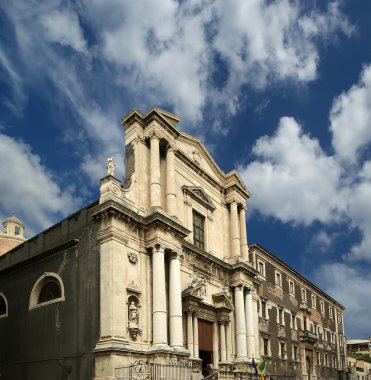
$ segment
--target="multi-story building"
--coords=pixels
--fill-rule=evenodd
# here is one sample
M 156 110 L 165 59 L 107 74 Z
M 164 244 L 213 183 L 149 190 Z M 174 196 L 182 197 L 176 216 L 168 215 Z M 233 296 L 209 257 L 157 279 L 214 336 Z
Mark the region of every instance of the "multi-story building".
M 248 246 L 245 219 L 246 203 L 251 195 L 236 171 L 225 174 L 217 165 L 201 141 L 176 129 L 179 117 L 156 107 L 144 114 L 135 109 L 123 118 L 126 144 L 126 174 L 124 182 L 115 177 L 113 160 L 107 160 L 108 175 L 101 180 L 98 200 L 0 257 L 0 373 L 3 379 L 41 380 L 46 379 L 200 379 L 206 376 L 215 379 L 247 379 L 255 377 L 253 363 L 265 358 L 267 374 L 271 379 L 279 377 L 339 379 L 345 367 L 345 354 L 342 306 L 259 245 Z
M 266 357 L 267 365 L 271 373 L 278 376 L 285 374 L 299 378 L 334 379 L 345 377 L 346 373 L 346 348 L 344 332 L 343 306 L 316 286 L 259 245 L 255 244 L 250 246 L 249 254 L 256 267 L 260 284 L 258 292 L 259 340 L 260 353 Z
M 367 339 L 360 339 L 348 340 L 346 341 L 347 347 L 347 360 L 349 368 L 350 376 L 350 380 L 371 380 L 371 337 Z

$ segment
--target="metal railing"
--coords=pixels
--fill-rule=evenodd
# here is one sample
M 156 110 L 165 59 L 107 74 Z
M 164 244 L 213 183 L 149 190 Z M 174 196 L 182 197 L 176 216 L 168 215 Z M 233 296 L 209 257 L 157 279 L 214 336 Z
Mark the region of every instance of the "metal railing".
M 183 380 L 190 380 L 192 372 L 192 367 L 184 365 L 172 364 L 153 364 L 147 363 L 142 360 L 136 360 L 132 365 L 123 367 L 119 367 L 115 369 L 115 376 L 117 380 L 172 380 L 176 379 Z

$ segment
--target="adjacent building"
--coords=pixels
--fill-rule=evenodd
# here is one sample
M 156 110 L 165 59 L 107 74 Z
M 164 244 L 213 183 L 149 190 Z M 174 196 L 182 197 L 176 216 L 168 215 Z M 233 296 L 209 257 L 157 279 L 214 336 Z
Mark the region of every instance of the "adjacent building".
M 176 129 L 180 117 L 159 108 L 153 108 L 146 113 L 134 109 L 123 118 L 122 123 L 125 130 L 126 174 L 123 181 L 116 177 L 112 158 L 107 161 L 107 176 L 101 180 L 99 199 L 0 257 L 0 379 L 42 380 L 47 379 L 202 379 L 252 379 L 256 375 L 251 363 L 265 359 L 267 378 L 330 379 L 345 378 L 346 352 L 344 341 L 343 306 L 258 244 L 248 246 L 246 226 L 246 208 L 250 192 L 235 170 L 224 174 L 200 140 Z

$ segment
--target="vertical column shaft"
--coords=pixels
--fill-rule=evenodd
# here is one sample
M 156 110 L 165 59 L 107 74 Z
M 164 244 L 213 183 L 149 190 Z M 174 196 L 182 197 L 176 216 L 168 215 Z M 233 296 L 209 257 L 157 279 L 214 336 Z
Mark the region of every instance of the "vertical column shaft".
M 241 255 L 243 260 L 246 261 L 249 259 L 248 254 L 247 234 L 246 229 L 246 216 L 245 209 L 243 206 L 240 210 L 240 237 L 241 251 Z
M 214 369 L 217 369 L 219 366 L 219 347 L 218 330 L 218 326 L 217 322 L 214 322 L 213 325 L 213 363 Z
M 167 213 L 172 216 L 176 215 L 176 205 L 175 182 L 175 157 L 173 148 L 169 147 L 167 151 L 167 170 L 166 189 L 167 209 Z
M 232 339 L 231 332 L 230 322 L 229 320 L 226 324 L 226 361 L 229 362 L 230 362 L 231 354 L 232 354 L 231 350 L 232 346 L 231 337 Z
M 244 307 L 243 290 L 243 286 L 240 285 L 235 287 L 235 325 L 236 335 L 236 351 L 237 349 L 236 355 L 237 359 L 246 359 L 247 354 L 246 343 L 246 333 L 245 316 Z
M 247 293 L 245 295 L 245 307 L 246 329 L 247 350 L 247 354 L 248 358 L 252 359 L 254 357 L 255 353 L 255 335 L 254 322 L 253 307 L 252 290 L 248 289 Z
M 182 311 L 181 288 L 181 281 L 180 266 L 181 268 L 180 260 L 177 254 L 174 252 L 170 258 L 169 279 L 169 308 L 170 330 L 170 346 L 179 348 L 183 347 L 183 326 Z
M 230 205 L 231 218 L 230 225 L 231 229 L 230 233 L 231 237 L 231 253 L 232 257 L 240 256 L 240 240 L 238 224 L 238 216 L 237 203 L 236 201 L 232 201 Z
M 194 350 L 193 333 L 194 335 L 193 327 L 192 310 L 187 310 L 187 349 L 189 350 L 191 357 L 194 355 Z
M 161 207 L 161 192 L 160 169 L 160 159 L 159 142 L 159 138 L 154 132 L 151 137 L 150 144 L 150 178 L 151 184 L 150 182 L 151 200 L 151 207 Z
M 196 310 L 193 316 L 193 337 L 194 351 L 194 355 L 192 355 L 196 358 L 199 358 L 199 349 L 198 330 L 198 321 L 197 312 Z
M 223 319 L 220 324 L 220 361 L 222 362 L 226 362 L 227 358 L 226 353 L 226 341 L 225 326 L 225 322 Z
M 165 275 L 164 250 L 163 247 L 157 246 L 154 249 L 152 256 L 152 272 L 153 282 L 152 286 L 153 296 L 153 345 L 167 345 L 167 321 L 166 298 Z

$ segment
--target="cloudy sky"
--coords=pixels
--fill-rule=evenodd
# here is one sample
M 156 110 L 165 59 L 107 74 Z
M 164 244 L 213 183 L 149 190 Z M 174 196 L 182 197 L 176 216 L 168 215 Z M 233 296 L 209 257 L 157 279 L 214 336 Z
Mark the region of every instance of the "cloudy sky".
M 202 139 L 225 172 L 238 168 L 252 193 L 247 220 L 249 242 L 258 242 L 329 293 L 346 307 L 346 333 L 349 338 L 367 338 L 371 333 L 371 36 L 371 2 L 366 0 L 350 1 L 281 0 L 217 1 L 208 0 L 170 1 L 79 0 L 71 1 L 16 0 L 0 3 L 0 219 L 15 213 L 26 223 L 28 238 L 98 197 L 99 179 L 105 175 L 106 156 L 114 156 L 120 177 L 124 175 L 123 149 L 125 140 L 118 120 L 134 106 L 146 112 L 154 104 L 182 116 L 180 128 Z

